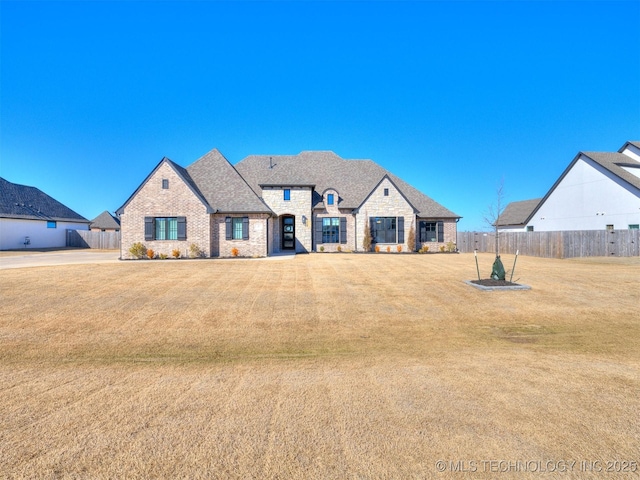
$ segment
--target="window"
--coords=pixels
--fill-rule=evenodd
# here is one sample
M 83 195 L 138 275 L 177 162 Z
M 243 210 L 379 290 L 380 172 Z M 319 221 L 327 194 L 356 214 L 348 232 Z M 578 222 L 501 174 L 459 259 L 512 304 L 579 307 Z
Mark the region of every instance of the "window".
M 384 188 L 384 196 L 389 196 L 389 190 L 388 188 Z
M 186 217 L 145 217 L 145 240 L 186 240 Z
M 53 228 L 53 229 L 57 228 L 57 222 L 55 221 L 47 221 L 47 228 Z
M 242 230 L 243 226 L 243 219 L 241 218 L 233 218 L 232 221 L 232 239 L 235 240 L 240 240 L 243 238 L 243 234 Z
M 614 230 L 614 226 L 613 224 L 610 224 L 606 225 L 606 230 L 607 230 L 611 231 Z
M 371 235 L 374 243 L 404 243 L 404 217 L 374 217 L 370 219 Z
M 290 193 L 291 193 L 290 189 L 284 189 L 284 200 L 286 201 L 290 201 Z
M 631 230 L 636 230 L 640 229 L 640 225 L 638 224 L 631 224 L 627 227 Z
M 339 243 L 340 223 L 339 218 L 335 217 L 336 218 L 322 218 L 322 243 Z
M 249 240 L 249 217 L 226 217 L 225 221 L 226 227 L 226 231 L 225 240 Z
M 324 243 L 336 243 L 347 244 L 347 217 L 326 217 L 324 218 L 317 218 L 314 220 L 315 224 L 315 240 L 317 244 Z
M 440 221 L 420 221 L 419 224 L 420 235 L 419 238 L 420 243 L 429 242 L 444 242 L 444 222 Z
M 328 194 L 327 197 L 327 204 L 330 205 L 334 205 L 334 194 Z
M 527 226 L 526 229 L 527 232 L 533 232 L 534 230 L 534 226 Z
M 169 218 L 156 218 L 155 225 L 155 240 L 177 240 L 177 217 L 171 217 Z
M 168 189 L 169 187 L 169 180 L 167 179 L 162 179 L 162 189 Z

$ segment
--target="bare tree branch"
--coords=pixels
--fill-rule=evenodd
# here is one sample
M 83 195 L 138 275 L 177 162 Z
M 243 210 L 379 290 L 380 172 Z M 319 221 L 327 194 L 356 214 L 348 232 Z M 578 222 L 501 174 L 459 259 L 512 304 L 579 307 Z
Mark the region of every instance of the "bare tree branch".
M 505 207 L 505 203 L 504 199 L 505 195 L 504 190 L 504 178 L 501 179 L 496 189 L 496 200 L 494 204 L 489 205 L 483 217 L 484 222 L 494 229 L 495 237 L 495 250 L 496 256 L 499 256 L 499 230 L 498 228 L 500 215 L 502 214 Z

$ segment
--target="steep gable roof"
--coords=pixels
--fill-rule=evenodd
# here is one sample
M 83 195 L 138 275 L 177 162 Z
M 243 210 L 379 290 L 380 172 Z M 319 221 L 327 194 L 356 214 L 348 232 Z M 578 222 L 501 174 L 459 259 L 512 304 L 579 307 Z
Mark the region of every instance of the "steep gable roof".
M 640 189 L 640 178 L 634 175 L 623 168 L 624 166 L 640 168 L 640 162 L 639 162 L 628 156 L 621 153 L 605 152 L 583 152 L 584 155 L 613 174 L 636 188 Z
M 229 213 L 272 213 L 262 200 L 258 197 L 238 172 L 217 149 L 213 149 L 189 166 L 185 170 L 213 210 L 218 212 Z
M 508 226 L 525 225 L 542 200 L 541 198 L 512 202 L 508 204 L 499 217 L 497 221 L 497 226 Z
M 576 156 L 548 191 L 543 198 L 538 201 L 524 221 L 523 224 L 528 222 L 545 202 L 575 165 L 583 156 L 592 161 L 633 187 L 640 190 L 640 178 L 624 169 L 625 166 L 636 168 L 640 168 L 640 163 L 628 156 L 621 153 L 607 152 L 579 152 Z M 504 211 L 499 221 L 499 225 L 512 225 L 504 220 Z M 627 142 L 627 144 L 634 144 L 638 142 Z M 515 225 L 521 224 L 517 222 Z M 531 199 L 530 202 L 535 202 Z
M 629 141 L 618 151 L 622 151 L 625 148 L 627 144 L 630 144 L 636 147 L 636 148 L 640 148 L 640 141 Z
M 0 217 L 9 218 L 54 221 L 66 221 L 80 223 L 89 223 L 88 220 L 66 206 L 51 197 L 37 188 L 12 183 L 0 177 Z
M 120 221 L 109 213 L 108 211 L 104 211 L 99 215 L 91 221 L 90 227 L 94 229 L 120 229 Z
M 208 212 L 212 213 L 211 208 L 207 203 L 205 198 L 189 174 L 185 169 L 166 157 L 163 158 L 121 207 L 116 210 L 116 214 L 120 215 L 123 213 L 125 208 L 163 164 L 169 165 L 184 182 L 207 208 Z
M 371 160 L 346 160 L 330 151 L 304 151 L 297 155 L 281 155 L 277 156 L 261 155 L 251 155 L 236 164 L 236 170 L 241 174 L 257 195 L 261 195 L 261 185 L 278 185 L 283 186 L 306 185 L 315 185 L 315 190 L 313 207 L 323 200 L 318 192 L 323 192 L 328 188 L 334 188 L 340 193 L 339 208 L 358 209 L 384 177 L 388 176 L 416 210 L 421 217 L 461 218 Z

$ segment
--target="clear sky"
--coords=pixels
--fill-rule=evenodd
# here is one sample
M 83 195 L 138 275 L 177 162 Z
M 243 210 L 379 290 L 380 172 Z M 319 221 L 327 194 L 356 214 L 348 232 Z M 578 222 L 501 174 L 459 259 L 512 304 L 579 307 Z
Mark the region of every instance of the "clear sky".
M 506 202 L 543 196 L 579 151 L 617 151 L 627 140 L 640 140 L 640 1 L 424 2 L 178 2 L 164 1 L 18 2 L 0 1 L 1 31 L 1 87 L 0 176 L 12 182 L 37 187 L 89 219 L 120 207 L 164 156 L 185 167 L 213 148 L 218 148 L 233 165 L 249 154 L 295 154 L 305 150 L 331 150 L 344 158 L 371 158 L 462 217 L 459 230 L 484 229 L 483 214 L 495 199 L 496 186 L 503 178 Z

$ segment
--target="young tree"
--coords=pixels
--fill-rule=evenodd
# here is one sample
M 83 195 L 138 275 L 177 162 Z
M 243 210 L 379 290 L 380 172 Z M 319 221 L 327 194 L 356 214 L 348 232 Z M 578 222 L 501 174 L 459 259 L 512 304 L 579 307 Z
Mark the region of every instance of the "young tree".
M 371 251 L 372 241 L 371 231 L 370 228 L 369 223 L 369 219 L 365 214 L 364 230 L 363 249 L 366 253 L 367 252 Z
M 414 222 L 412 219 L 412 222 L 410 230 L 408 234 L 407 239 L 408 251 L 413 253 L 416 249 L 416 240 L 415 233 Z
M 498 280 L 505 280 L 505 270 L 500 258 L 500 249 L 499 242 L 500 232 L 498 227 L 500 222 L 500 217 L 505 207 L 504 195 L 504 179 L 501 179 L 496 190 L 496 201 L 488 207 L 487 211 L 483 217 L 485 222 L 494 229 L 495 243 L 495 250 L 496 258 L 494 262 L 491 274 L 491 278 Z

